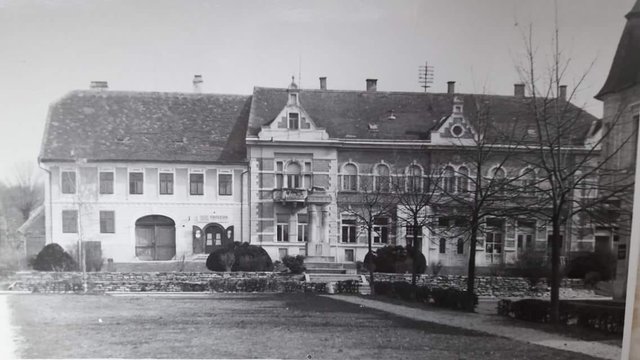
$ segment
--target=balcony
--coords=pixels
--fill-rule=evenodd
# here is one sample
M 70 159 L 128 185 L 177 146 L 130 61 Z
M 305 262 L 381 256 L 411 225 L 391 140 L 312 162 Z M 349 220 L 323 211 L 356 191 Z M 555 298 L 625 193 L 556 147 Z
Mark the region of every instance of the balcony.
M 325 205 L 332 201 L 331 196 L 324 189 L 315 187 L 311 190 L 286 188 L 278 189 L 274 189 L 272 195 L 273 201 L 286 205 L 299 206 L 297 205 L 303 206 L 306 204 Z
M 284 205 L 290 205 L 297 206 L 298 204 L 304 206 L 307 196 L 307 190 L 303 189 L 297 189 L 283 188 L 281 189 L 274 189 L 272 195 L 274 202 L 278 202 Z

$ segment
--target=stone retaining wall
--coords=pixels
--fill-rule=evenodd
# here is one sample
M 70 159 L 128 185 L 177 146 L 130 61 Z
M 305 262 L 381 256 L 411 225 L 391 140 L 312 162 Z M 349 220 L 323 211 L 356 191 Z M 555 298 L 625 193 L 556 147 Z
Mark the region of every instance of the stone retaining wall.
M 174 292 L 179 291 L 208 291 L 210 281 L 217 279 L 229 279 L 237 282 L 246 279 L 266 279 L 270 282 L 277 281 L 287 282 L 296 281 L 303 282 L 303 275 L 285 275 L 269 272 L 236 272 L 232 273 L 200 272 L 91 272 L 86 274 L 87 287 L 89 291 L 123 291 L 127 292 L 152 291 Z M 42 272 L 31 271 L 20 272 L 4 277 L 1 282 L 4 289 L 18 290 L 34 292 L 70 292 L 82 290 L 83 281 L 82 274 L 77 272 Z M 476 294 L 480 296 L 512 297 L 533 296 L 541 296 L 548 291 L 545 281 L 541 281 L 537 288 L 532 290 L 525 279 L 513 277 L 497 277 L 481 276 L 476 279 Z M 436 276 L 424 274 L 418 278 L 418 284 L 461 289 L 466 289 L 466 277 L 455 275 Z M 388 282 L 399 281 L 411 281 L 411 274 L 397 274 L 375 273 L 375 280 Z M 564 288 L 580 289 L 584 288 L 581 280 L 564 279 L 562 284 Z

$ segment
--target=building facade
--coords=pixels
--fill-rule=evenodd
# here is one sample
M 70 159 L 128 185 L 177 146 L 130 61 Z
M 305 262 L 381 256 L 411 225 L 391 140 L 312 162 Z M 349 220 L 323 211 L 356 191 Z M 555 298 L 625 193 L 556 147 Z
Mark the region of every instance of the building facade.
M 363 260 L 368 251 L 369 232 L 361 214 L 369 209 L 372 248 L 410 244 L 421 248 L 429 264 L 442 263 L 445 267 L 464 269 L 470 253 L 464 215 L 445 193 L 465 200 L 475 191 L 473 181 L 480 170 L 480 178 L 517 179 L 518 184 L 533 180 L 535 159 L 524 147 L 515 152 L 501 136 L 509 128 L 514 139 L 533 134 L 528 104 L 523 85 L 516 85 L 512 96 L 458 94 L 452 81 L 446 94 L 377 91 L 377 81 L 369 78 L 363 91 L 327 90 L 326 78 L 320 78 L 320 89 L 299 89 L 294 81 L 286 88 L 255 88 L 251 96 L 198 94 L 120 92 L 101 89 L 72 92 L 51 106 L 39 163 L 50 173 L 46 196 L 47 242 L 57 242 L 72 250 L 81 241 L 100 241 L 104 257 L 117 262 L 147 262 L 197 258 L 228 241 L 243 241 L 262 246 L 274 260 L 299 253 L 317 261 L 351 263 Z M 486 216 L 476 248 L 476 262 L 480 267 L 513 263 L 521 253 L 548 248 L 549 224 L 526 216 L 506 218 Z M 595 231 L 577 232 L 572 222 L 563 229 L 563 253 L 595 249 Z M 478 167 L 471 162 L 479 134 L 510 151 L 496 150 Z M 392 199 L 404 193 L 423 202 L 417 211 L 411 203 L 392 203 Z M 481 129 L 479 107 L 490 108 L 491 130 Z M 580 116 L 584 129 L 591 129 L 597 119 L 587 113 Z M 592 130 L 580 132 L 579 144 L 588 143 Z M 411 219 L 412 210 L 420 220 L 417 227 Z

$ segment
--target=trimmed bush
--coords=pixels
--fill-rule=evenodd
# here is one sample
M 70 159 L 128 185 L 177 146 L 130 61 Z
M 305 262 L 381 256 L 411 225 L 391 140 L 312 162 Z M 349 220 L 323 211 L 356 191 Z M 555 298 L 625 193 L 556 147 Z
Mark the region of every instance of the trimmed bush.
M 550 267 L 546 264 L 544 253 L 533 251 L 527 251 L 519 255 L 519 256 L 514 265 L 514 271 L 516 275 L 524 278 L 528 281 L 531 288 L 535 288 L 541 279 L 549 278 L 551 275 Z
M 282 259 L 282 263 L 288 268 L 291 273 L 295 274 L 299 274 L 303 273 L 306 269 L 304 265 L 304 256 L 300 255 L 294 256 L 296 257 L 287 255 Z
M 43 271 L 78 271 L 78 265 L 71 255 L 64 251 L 62 247 L 56 243 L 52 243 L 45 246 L 37 255 L 33 263 L 34 270 Z
M 377 295 L 387 296 L 401 299 L 407 301 L 414 301 L 425 304 L 432 304 L 436 306 L 449 308 L 456 310 L 464 310 L 475 307 L 478 303 L 478 298 L 475 294 L 470 298 L 466 291 L 450 288 L 444 288 L 432 286 L 413 286 L 407 282 L 400 281 L 398 282 L 374 282 L 374 290 Z M 473 307 L 467 306 L 472 301 Z
M 209 270 L 214 271 L 273 271 L 273 264 L 268 254 L 263 248 L 247 243 L 234 242 L 221 247 L 213 251 L 208 257 L 206 262 L 206 266 Z
M 450 288 L 432 288 L 430 294 L 434 305 L 441 307 L 444 307 L 456 310 L 464 310 L 475 307 L 478 303 L 478 297 L 474 293 L 470 298 L 466 291 Z
M 421 274 L 425 272 L 427 267 L 426 263 L 426 259 L 420 251 L 416 251 L 415 254 L 416 259 L 413 258 L 413 250 L 409 247 L 406 249 L 401 246 L 388 245 L 377 250 L 374 260 L 375 268 L 375 272 L 390 273 L 412 273 L 414 261 L 417 261 L 417 273 Z

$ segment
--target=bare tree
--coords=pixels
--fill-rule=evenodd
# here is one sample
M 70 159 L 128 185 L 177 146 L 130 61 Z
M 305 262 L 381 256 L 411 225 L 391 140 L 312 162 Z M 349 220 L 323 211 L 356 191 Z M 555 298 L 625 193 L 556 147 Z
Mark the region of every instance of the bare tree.
M 32 211 L 42 203 L 43 199 L 43 185 L 36 175 L 33 164 L 29 162 L 23 162 L 15 165 L 13 179 L 9 182 L 6 190 L 8 194 L 10 206 L 14 207 L 21 213 L 23 223 L 28 219 Z
M 467 111 L 470 131 L 468 136 L 451 139 L 452 150 L 456 153 L 441 160 L 441 177 L 435 184 L 443 195 L 439 199 L 438 212 L 458 221 L 448 223 L 445 228 L 454 233 L 468 244 L 469 251 L 467 271 L 467 291 L 469 298 L 467 309 L 472 312 L 475 306 L 471 300 L 474 293 L 476 272 L 476 249 L 483 234 L 487 219 L 515 217 L 520 212 L 517 199 L 518 194 L 512 190 L 520 180 L 521 175 L 508 174 L 509 169 L 523 153 L 518 149 L 524 137 L 516 122 L 507 125 L 494 119 L 490 97 L 478 96 L 473 99 L 475 108 Z M 455 168 L 449 162 L 452 158 L 462 166 Z M 502 257 L 503 247 L 497 248 Z
M 570 103 L 590 70 L 585 71 L 578 80 L 573 90 L 568 93 L 562 84 L 571 59 L 562 62 L 558 44 L 558 31 L 556 27 L 553 55 L 550 68 L 541 75 L 536 71 L 538 62 L 533 44 L 533 35 L 531 28 L 525 37 L 526 63 L 519 67 L 520 73 L 530 92 L 529 111 L 535 123 L 535 136 L 533 141 L 526 144 L 527 150 L 536 156 L 528 165 L 536 169 L 535 196 L 530 197 L 526 207 L 531 215 L 550 225 L 552 230 L 549 238 L 551 271 L 551 322 L 559 322 L 559 290 L 561 279 L 561 261 L 563 230 L 579 215 L 590 215 L 594 221 L 605 221 L 595 216 L 596 212 L 603 209 L 620 208 L 616 203 L 619 195 L 629 190 L 633 183 L 633 178 L 628 178 L 618 183 L 624 186 L 597 181 L 618 169 L 613 169 L 611 161 L 624 145 L 636 137 L 635 133 L 626 134 L 614 147 L 603 150 L 614 130 L 621 125 L 622 117 L 618 116 L 605 124 Z M 632 177 L 633 173 L 629 172 L 626 177 Z
M 377 224 L 376 222 L 383 218 L 389 219 L 392 218 L 396 206 L 394 197 L 383 187 L 374 185 L 374 181 L 372 177 L 368 176 L 363 176 L 358 179 L 360 180 L 350 179 L 347 181 L 356 181 L 359 183 L 355 187 L 359 191 L 348 193 L 348 192 L 341 194 L 338 202 L 339 210 L 344 216 L 352 217 L 360 227 L 366 231 L 367 236 L 368 250 L 365 262 L 368 266 L 372 295 L 374 292 L 374 261 L 375 255 L 372 248 L 374 232 L 374 228 Z M 389 222 L 386 226 L 390 226 Z
M 425 170 L 414 164 L 407 168 L 407 174 L 395 177 L 398 179 L 404 179 L 404 181 L 397 180 L 392 182 L 397 206 L 397 223 L 405 225 L 412 230 L 412 237 L 410 242 L 407 236 L 407 248 L 413 260 L 412 265 L 412 286 L 416 285 L 418 269 L 418 257 L 423 256 L 421 251 L 422 247 L 422 229 L 426 227 L 428 230 L 434 229 L 437 222 L 437 216 L 430 210 L 433 206 L 439 203 L 442 193 L 434 182 L 440 179 L 441 171 L 430 167 Z

